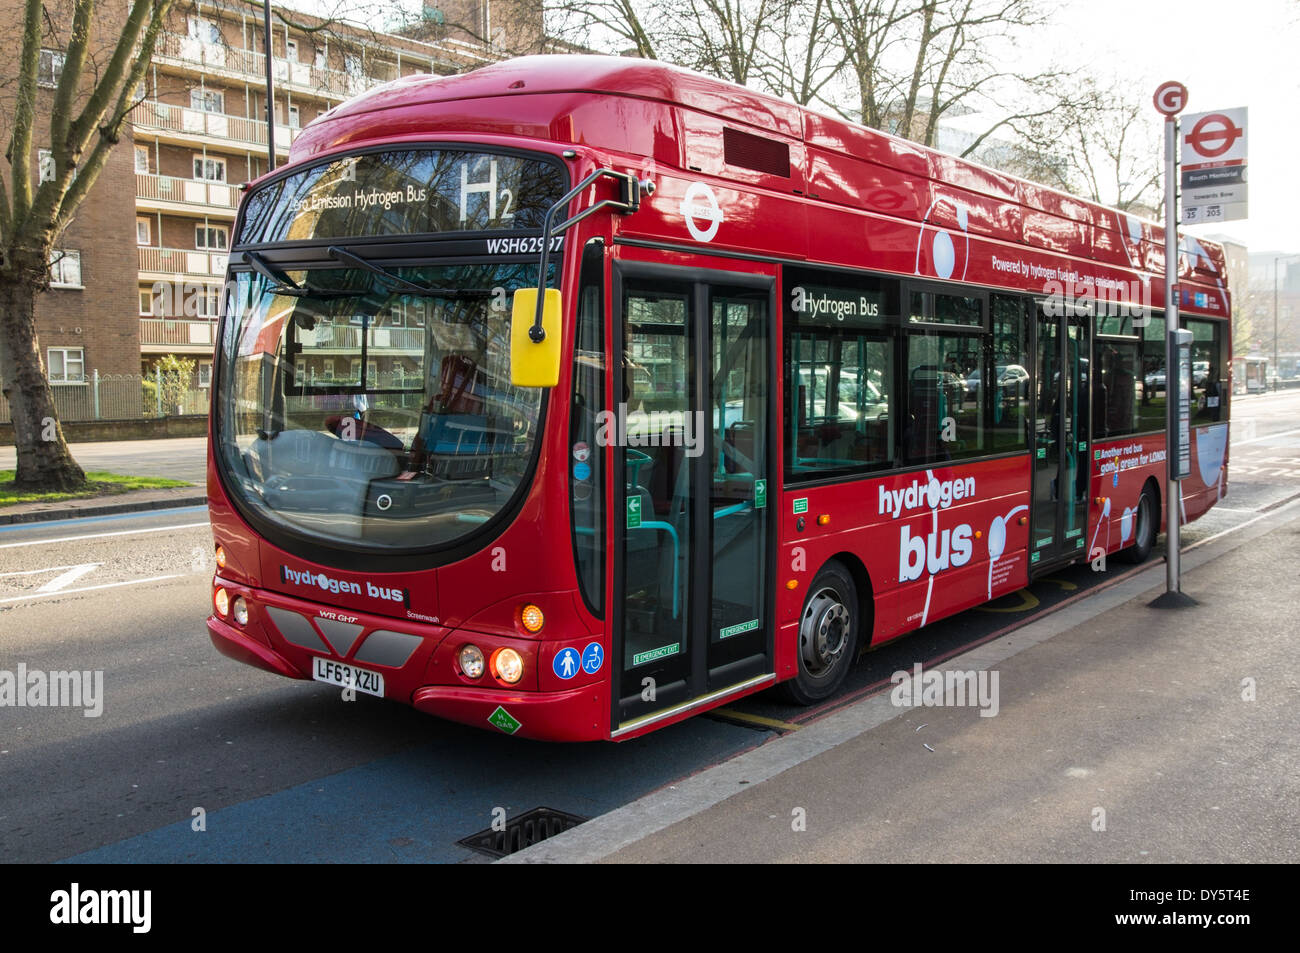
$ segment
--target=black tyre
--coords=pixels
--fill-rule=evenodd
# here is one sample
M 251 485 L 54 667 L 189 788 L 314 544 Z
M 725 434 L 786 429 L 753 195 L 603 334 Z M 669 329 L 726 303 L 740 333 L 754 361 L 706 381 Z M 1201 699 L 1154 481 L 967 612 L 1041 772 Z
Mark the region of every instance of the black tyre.
M 1134 544 L 1117 554 L 1118 558 L 1126 563 L 1139 564 L 1146 561 L 1154 547 L 1159 519 L 1159 506 L 1155 492 L 1148 485 L 1143 491 L 1134 518 L 1136 523 Z
M 798 636 L 798 675 L 781 686 L 786 697 L 796 704 L 809 705 L 831 696 L 842 684 L 855 659 L 859 624 L 858 595 L 853 578 L 841 563 L 831 561 L 821 568 L 814 579 L 803 607 Z

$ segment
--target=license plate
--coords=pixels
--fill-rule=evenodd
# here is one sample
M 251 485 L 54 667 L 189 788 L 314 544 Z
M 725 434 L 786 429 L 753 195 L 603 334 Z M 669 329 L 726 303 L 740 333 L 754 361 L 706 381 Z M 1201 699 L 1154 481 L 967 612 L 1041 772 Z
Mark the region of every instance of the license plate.
M 343 688 L 352 688 L 360 692 L 384 698 L 384 682 L 382 674 L 366 670 L 344 663 L 320 657 L 313 657 L 313 679 Z

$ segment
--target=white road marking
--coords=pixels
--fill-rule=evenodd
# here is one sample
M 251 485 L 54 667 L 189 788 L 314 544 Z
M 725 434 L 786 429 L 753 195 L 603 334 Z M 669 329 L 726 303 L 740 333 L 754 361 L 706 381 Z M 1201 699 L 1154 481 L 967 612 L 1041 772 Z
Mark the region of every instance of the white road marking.
M 40 569 L 20 571 L 15 571 L 0 573 L 0 578 L 15 576 L 34 575 L 78 568 L 80 564 L 78 565 L 47 567 Z M 101 563 L 85 565 L 102 565 Z
M 47 592 L 0 599 L 0 604 L 28 601 L 34 599 L 58 595 L 62 595 L 153 582 L 176 578 L 181 578 L 181 573 L 165 575 L 104 584 L 73 589 L 62 590 L 57 592 Z
M 127 531 L 119 531 L 20 542 L 0 544 L 0 549 L 59 543 L 74 542 L 83 540 L 176 530 L 210 526 L 208 521 L 198 523 L 182 524 Z
M 37 593 L 56 592 L 62 590 L 75 581 L 103 564 L 98 562 L 90 564 L 84 564 L 68 568 L 67 570 L 38 588 Z
M 1262 442 L 1296 434 L 1300 434 L 1300 428 L 1256 438 L 1240 441 L 1234 441 L 1229 444 L 1231 448 Z
M 1253 518 L 1242 522 L 1198 541 L 1188 546 L 1183 547 L 1181 551 L 1184 554 L 1213 541 L 1254 524 L 1260 521 L 1274 516 L 1283 511 L 1290 510 L 1298 497 L 1292 496 Z

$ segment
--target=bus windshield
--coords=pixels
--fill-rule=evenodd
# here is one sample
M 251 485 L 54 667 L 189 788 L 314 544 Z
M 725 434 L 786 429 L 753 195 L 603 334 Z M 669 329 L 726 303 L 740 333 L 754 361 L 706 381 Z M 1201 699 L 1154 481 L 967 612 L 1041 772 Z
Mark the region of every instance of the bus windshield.
M 508 506 L 533 466 L 543 390 L 510 385 L 508 295 L 517 288 L 537 286 L 537 265 L 517 264 L 424 265 L 391 269 L 392 281 L 361 268 L 290 269 L 281 274 L 233 273 L 221 341 L 214 442 L 228 485 L 243 508 L 278 527 L 329 545 L 415 552 L 446 546 L 472 533 Z

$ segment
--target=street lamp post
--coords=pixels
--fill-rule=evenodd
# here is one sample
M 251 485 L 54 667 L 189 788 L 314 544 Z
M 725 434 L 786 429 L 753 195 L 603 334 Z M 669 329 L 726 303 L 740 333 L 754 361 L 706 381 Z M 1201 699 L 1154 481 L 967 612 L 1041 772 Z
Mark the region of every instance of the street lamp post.
M 1300 257 L 1300 255 L 1290 254 L 1275 256 L 1274 261 L 1274 317 L 1273 340 L 1273 370 L 1274 390 L 1278 390 L 1278 380 L 1280 372 L 1278 327 L 1279 315 L 1279 297 L 1278 268 L 1281 260 Z
M 268 171 L 273 171 L 275 167 L 274 91 L 272 57 L 272 42 L 271 9 L 270 0 L 264 0 L 263 6 L 264 18 L 265 77 L 266 87 L 266 112 L 268 151 Z

